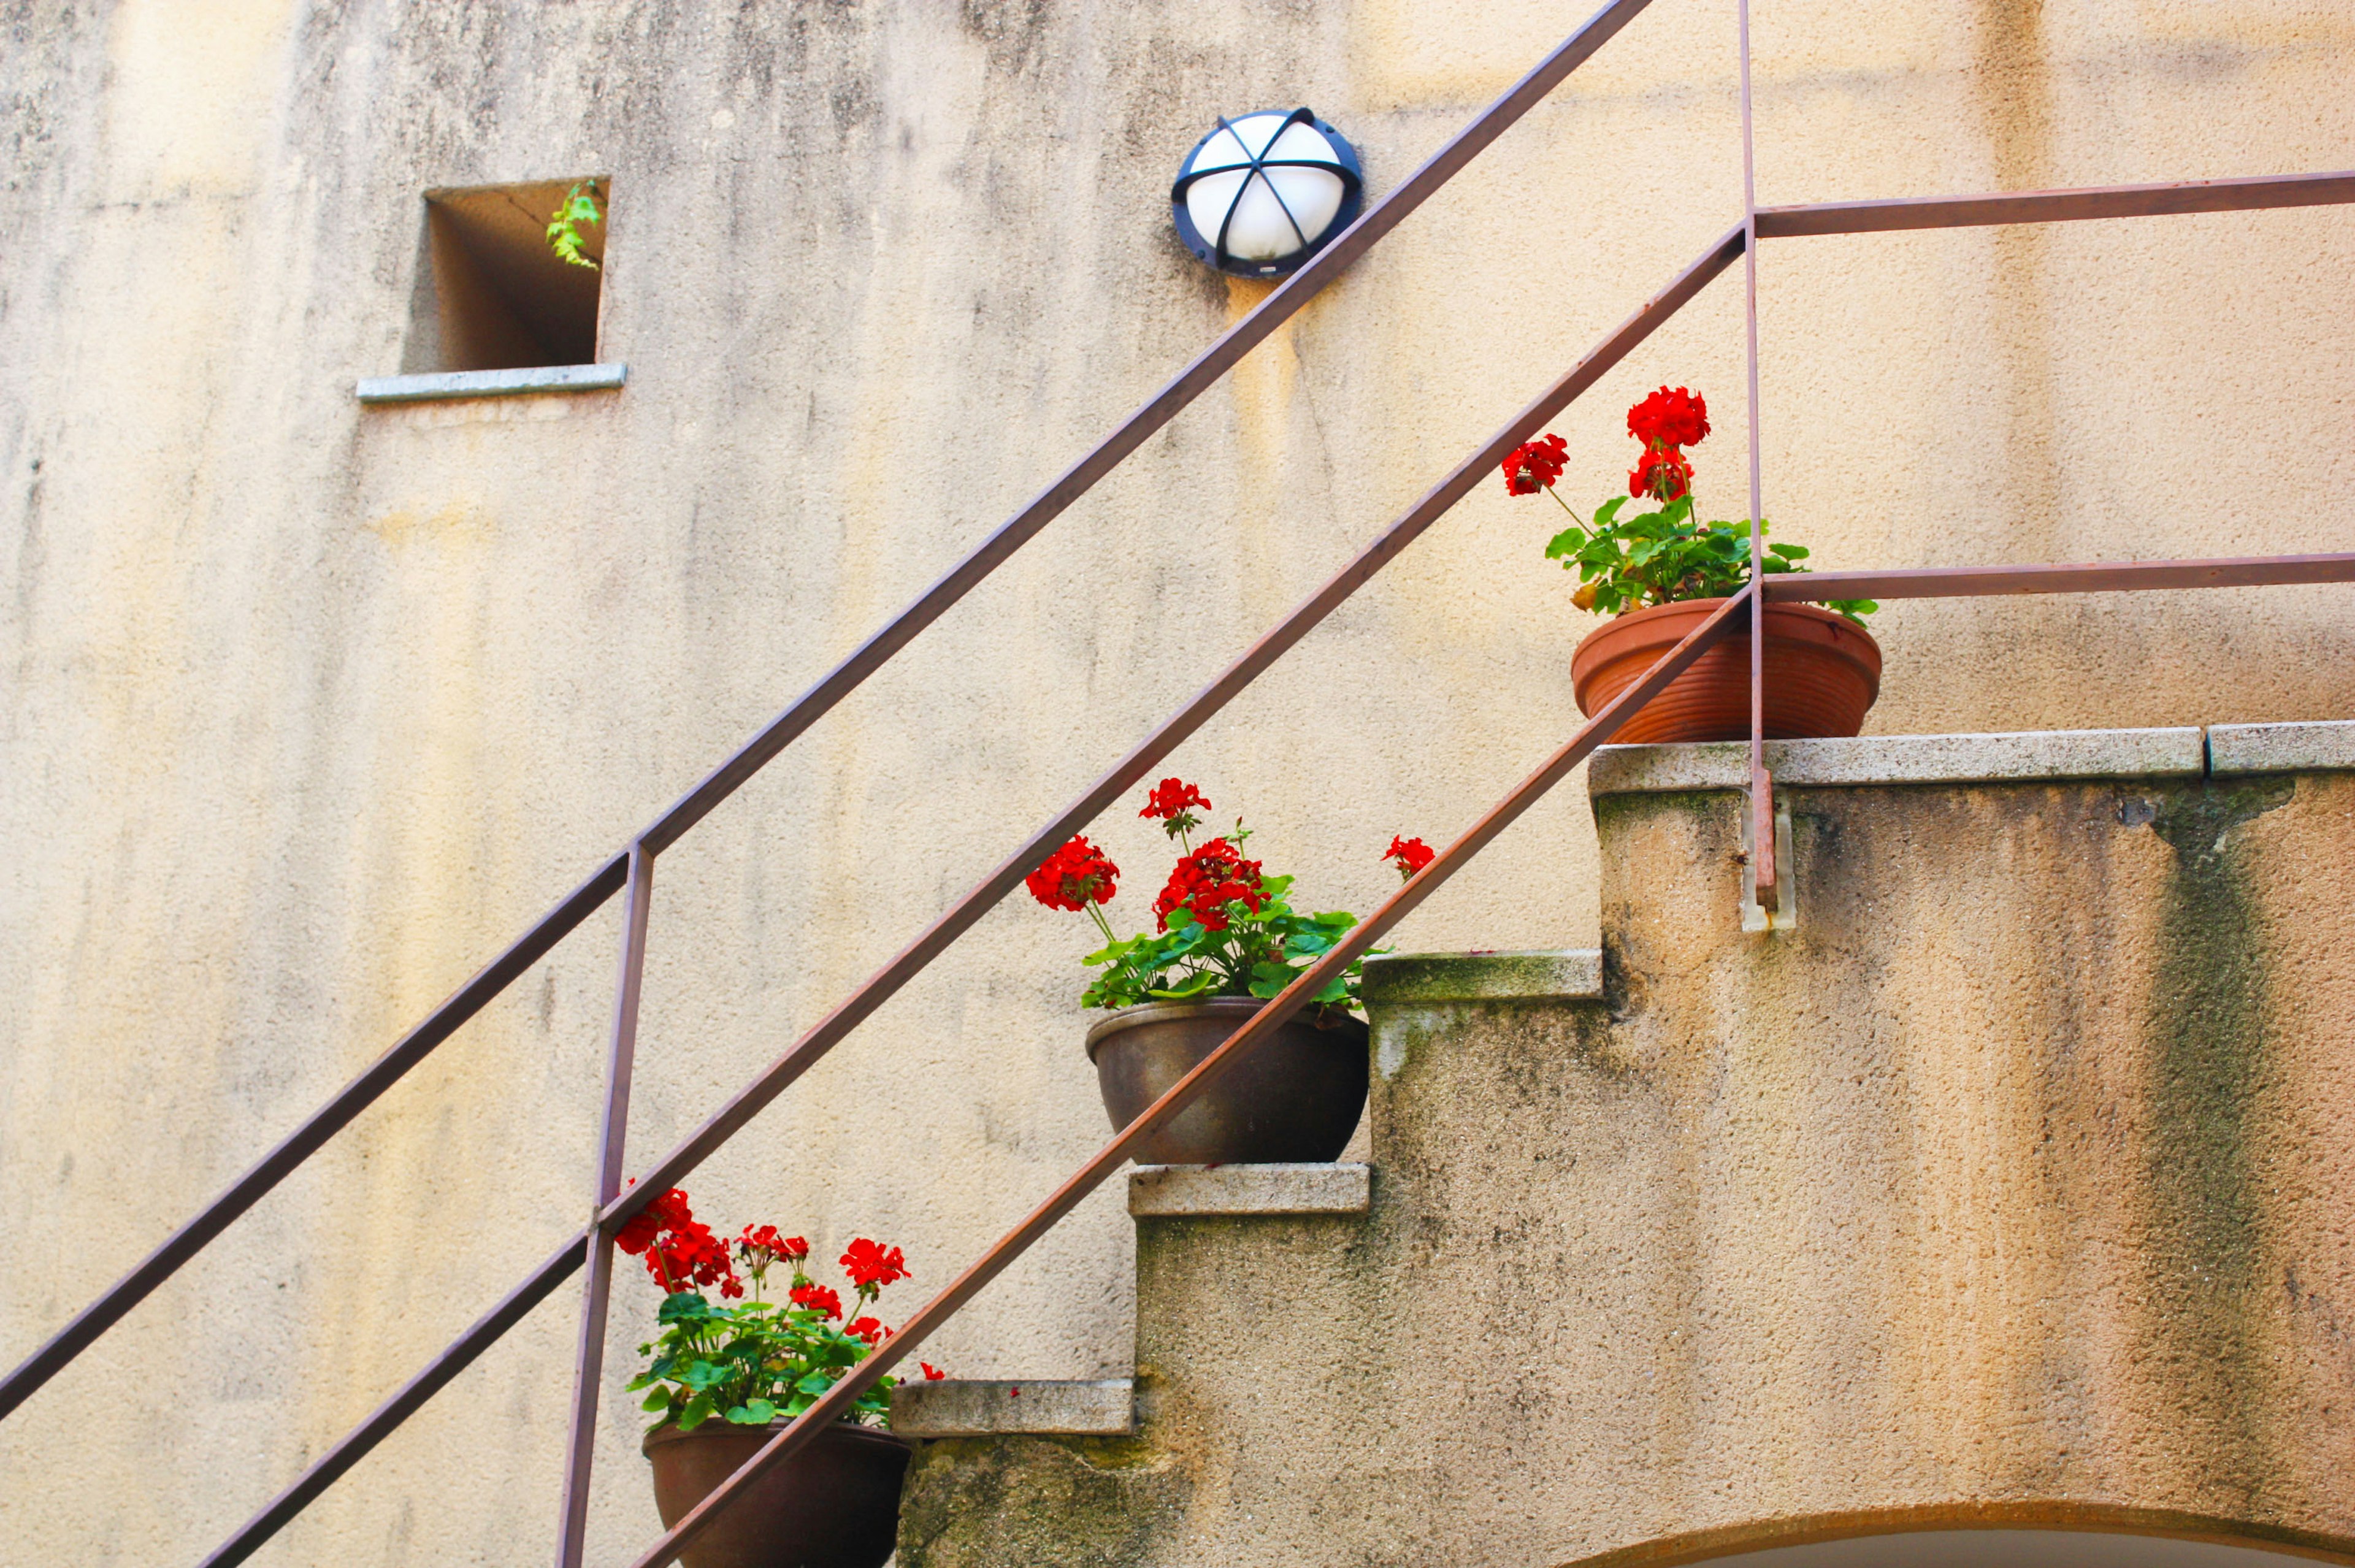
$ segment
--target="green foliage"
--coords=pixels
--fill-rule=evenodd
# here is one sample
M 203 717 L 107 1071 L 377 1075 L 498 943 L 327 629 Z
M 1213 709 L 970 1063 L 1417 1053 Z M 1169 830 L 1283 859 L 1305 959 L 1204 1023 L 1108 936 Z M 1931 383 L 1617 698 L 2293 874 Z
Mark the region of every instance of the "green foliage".
M 1118 1008 L 1152 1001 L 1198 1000 L 1219 997 L 1273 997 L 1332 949 L 1358 922 L 1349 912 L 1296 912 L 1284 897 L 1295 879 L 1273 875 L 1260 880 L 1261 907 L 1254 912 L 1244 899 L 1231 900 L 1217 913 L 1223 929 L 1214 930 L 1188 907 L 1170 912 L 1167 930 L 1114 941 L 1083 961 L 1102 970 L 1082 995 L 1082 1006 Z M 1356 1008 L 1362 962 L 1352 964 L 1311 999 L 1316 1008 Z
M 713 1304 L 694 1291 L 671 1294 L 660 1308 L 658 1339 L 638 1349 L 655 1360 L 627 1387 L 650 1390 L 640 1408 L 687 1432 L 716 1417 L 736 1424 L 761 1425 L 803 1413 L 871 1349 L 814 1309 L 755 1300 L 732 1306 Z M 887 1375 L 859 1395 L 853 1420 L 880 1423 L 888 1417 L 889 1392 L 898 1381 Z
M 575 185 L 551 218 L 546 230 L 547 241 L 555 254 L 565 262 L 597 271 L 598 263 L 584 253 L 580 224 L 601 225 L 604 218 L 598 204 L 596 181 L 589 180 Z
M 1729 596 L 1747 583 L 1751 573 L 1747 522 L 1696 522 L 1689 493 L 1650 511 L 1623 519 L 1618 516 L 1630 496 L 1614 496 L 1595 508 L 1591 527 L 1574 523 L 1551 539 L 1545 554 L 1580 575 L 1582 586 L 1577 598 L 1581 607 L 1613 614 L 1651 604 Z M 1762 567 L 1767 574 L 1804 571 L 1807 549 L 1794 544 L 1765 544 Z M 1860 624 L 1878 604 L 1862 600 L 1826 602 L 1826 607 Z M 1762 539 L 1769 530 L 1763 518 L 1758 526 Z

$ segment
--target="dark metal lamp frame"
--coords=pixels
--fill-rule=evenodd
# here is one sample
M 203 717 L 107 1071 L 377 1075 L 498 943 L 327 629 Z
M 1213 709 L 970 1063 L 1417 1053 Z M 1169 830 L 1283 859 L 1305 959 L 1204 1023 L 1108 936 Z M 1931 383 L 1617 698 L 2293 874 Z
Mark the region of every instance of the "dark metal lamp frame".
M 655 859 L 1374 244 L 1646 6 L 1647 0 L 1614 0 L 808 692 L 605 862 L 570 894 L 0 1383 L 4 1418 L 616 892 L 627 891 L 591 1218 L 426 1367 L 300 1475 L 206 1561 L 214 1566 L 241 1562 L 577 1270 L 586 1268 L 558 1550 L 558 1568 L 578 1568 L 584 1535 L 614 1234 L 646 1201 L 681 1180 L 1005 896 L 1049 854 L 1141 779 L 1484 479 L 1738 259 L 1745 264 L 1753 551 L 1759 504 L 1756 304 L 1757 243 L 1764 239 L 2355 203 L 2355 173 L 1759 208 L 1750 177 L 1748 0 L 1740 0 L 1746 210 L 1731 229 L 629 1188 L 622 1184 L 625 1132 Z M 1752 775 L 1749 809 L 1769 827 L 1752 839 L 1766 858 L 1773 846 L 1771 782 L 1762 765 L 1763 644 L 1758 602 L 2158 590 L 2355 581 L 2355 553 L 2171 561 L 1818 572 L 1753 579 L 1329 952 L 1076 1172 L 822 1398 L 637 1559 L 636 1568 L 666 1564 L 746 1483 L 808 1442 L 924 1341 L 1233 1063 L 1377 942 L 1712 645 L 1746 633 L 1752 642 Z M 1762 903 L 1784 872 L 1765 859 L 1757 867 Z
M 1292 273 L 1306 263 L 1328 239 L 1345 232 L 1362 209 L 1363 169 L 1354 147 L 1335 129 L 1305 106 L 1291 112 L 1276 133 L 1258 153 L 1252 155 L 1226 117 L 1189 152 L 1171 192 L 1174 222 L 1180 238 L 1196 257 L 1225 272 L 1263 279 Z M 1279 259 L 1263 261 L 1232 256 L 1226 248 L 1232 216 L 1256 180 L 1274 197 L 1302 243 L 1300 249 Z M 1332 220 L 1313 236 L 1307 233 L 1274 183 L 1263 171 L 1281 167 L 1311 168 L 1337 176 L 1344 186 L 1343 199 Z M 1186 203 L 1191 185 L 1207 176 L 1246 171 L 1214 237 L 1203 237 Z M 1323 135 L 1335 150 L 1335 159 L 1271 157 L 1276 141 L 1294 124 L 1306 124 Z M 1198 167 L 1193 163 L 1210 141 L 1223 132 L 1245 147 L 1248 161 Z

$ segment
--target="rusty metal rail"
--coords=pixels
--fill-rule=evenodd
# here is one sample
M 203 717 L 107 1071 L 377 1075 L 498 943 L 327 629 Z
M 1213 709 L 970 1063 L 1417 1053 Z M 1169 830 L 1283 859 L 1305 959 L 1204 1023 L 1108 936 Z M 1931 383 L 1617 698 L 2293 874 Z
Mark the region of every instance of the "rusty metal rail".
M 481 1354 L 514 1321 L 498 1314 L 522 1296 L 541 1299 L 655 1195 L 675 1186 L 1006 895 L 1053 848 L 1088 824 L 1356 592 L 1501 464 L 1504 455 L 1598 381 L 1739 256 L 1742 235 L 1733 229 L 1434 485 L 1365 549 L 1000 865 L 905 948 L 785 1051 L 755 1080 L 598 1213 L 595 1223 L 564 1244 L 496 1307 L 250 1520 L 205 1563 L 213 1568 L 240 1562 L 400 1422 L 407 1413 Z M 617 997 L 616 1051 L 623 1019 L 634 1018 L 634 1003 Z M 581 1389 L 593 1386 L 576 1375 L 574 1431 L 579 1432 Z M 626 976 L 634 941 L 625 933 L 623 964 Z M 568 1520 L 580 1505 L 575 1495 L 564 1506 Z M 586 1472 L 569 1462 L 568 1477 Z
M 1718 642 L 1758 626 L 1753 603 L 1856 597 L 1859 583 L 1897 597 L 1946 597 L 2011 593 L 2115 592 L 2355 581 L 2355 552 L 2326 556 L 1890 571 L 1755 577 L 1580 730 L 1572 739 L 1332 949 L 1218 1047 L 824 1396 L 776 1435 L 634 1562 L 632 1568 L 662 1568 L 718 1516 L 737 1491 L 815 1438 L 826 1424 L 848 1413 L 859 1395 L 906 1357 L 1234 1064 L 1348 967 Z
M 639 834 L 633 842 L 653 856 L 665 850 L 855 689 L 1393 229 L 1646 8 L 1650 0 L 1609 0 L 1588 21 L 1197 357 L 1087 453 Z M 613 856 L 521 936 L 19 1365 L 0 1381 L 0 1418 L 4 1418 L 573 931 L 625 884 L 631 850 Z
M 1757 569 L 1761 493 L 1756 306 L 1757 241 L 1768 238 L 2267 208 L 2355 201 L 2355 174 L 1761 208 L 1754 202 L 1747 0 L 1740 0 L 1744 207 L 1742 219 L 1592 352 L 1464 460 L 1357 556 L 646 1172 L 635 1188 L 623 1189 L 625 1132 L 655 858 L 1209 385 L 1642 10 L 1646 0 L 1615 0 L 983 544 L 611 859 L 218 1199 L 0 1383 L 3 1417 L 617 891 L 628 889 L 604 1104 L 592 1195 L 593 1219 L 208 1558 L 218 1565 L 244 1560 L 575 1271 L 588 1269 L 573 1387 L 559 1551 L 559 1568 L 578 1568 L 584 1522 L 613 1264 L 612 1238 L 624 1221 L 714 1152 L 1005 896 L 1060 841 L 1088 824 L 1406 548 L 1487 475 L 1739 258 L 1743 261 L 1748 329 L 1753 573 L 1749 582 L 1313 967 L 1230 1038 L 641 1558 L 639 1568 L 669 1562 L 741 1487 L 814 1437 L 1333 976 L 1371 946 L 1696 659 L 1725 636 L 1747 633 L 1752 644 L 1752 767 L 1749 811 L 1770 815 L 1772 782 L 1763 767 L 1764 613 L 1767 603 L 1852 598 L 2102 592 L 2355 581 L 2355 554 L 1766 575 Z M 1758 866 L 1762 893 L 1775 877 L 1771 861 Z

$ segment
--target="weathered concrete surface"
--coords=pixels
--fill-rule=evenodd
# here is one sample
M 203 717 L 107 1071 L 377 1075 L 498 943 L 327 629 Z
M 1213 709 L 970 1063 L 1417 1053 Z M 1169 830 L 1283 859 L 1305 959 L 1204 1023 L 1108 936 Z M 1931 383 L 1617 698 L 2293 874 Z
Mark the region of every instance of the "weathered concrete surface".
M 1143 1167 L 1129 1172 L 1128 1204 L 1131 1216 L 1327 1213 L 1363 1213 L 1370 1202 L 1370 1168 L 1361 1163 L 1296 1164 Z
M 913 1470 L 902 1568 L 936 1563 L 1551 1564 L 1699 1531 L 1767 1535 L 1812 1517 L 2200 1520 L 2354 1554 L 2355 1132 L 2340 1111 L 2355 1089 L 2355 774 L 1790 790 L 1803 923 L 1788 937 L 1745 939 L 1735 926 L 1739 795 L 1710 792 L 1614 795 L 1599 803 L 1608 1005 L 1392 1003 L 1375 1008 L 1374 1201 L 1367 1218 L 1149 1219 L 1139 1223 L 1140 1445 L 1157 1456 L 1151 1526 L 1114 1540 L 1099 1520 L 1065 1537 L 1041 1502 L 1095 1472 L 1076 1449 L 926 1456 Z M 1010 1513 L 947 1521 L 946 1498 L 979 1503 L 978 1476 Z
M 18 0 L 0 23 L 0 1214 L 71 1241 L 0 1275 L 0 1360 L 33 1346 L 1262 295 L 1202 272 L 1167 231 L 1167 182 L 1215 112 L 1309 102 L 1358 142 L 1379 195 L 1592 9 L 1591 0 L 840 3 Z M 1730 4 L 1659 0 L 1541 111 L 661 866 L 632 1148 L 670 1144 L 1733 220 L 1741 204 Z M 2355 451 L 2316 436 L 2355 396 L 2345 211 L 1776 242 L 1764 265 L 1768 506 L 1779 529 L 1837 567 L 2302 549 L 2346 525 Z M 601 918 L 0 1432 L 0 1497 L 49 1499 L 0 1514 L 0 1560 L 135 1565 L 194 1561 L 545 1254 L 582 1213 L 614 933 Z M 2339 0 L 1990 0 L 1951 5 L 1780 0 L 1759 8 L 1760 197 L 1774 202 L 2349 166 L 2355 159 L 2355 18 Z M 1379 846 L 1460 827 L 1570 731 L 1568 581 L 1538 550 L 1556 522 L 1487 485 L 1175 759 L 1319 907 L 1368 908 L 1394 884 Z M 710 1218 L 901 1243 L 927 1289 L 1099 1147 L 1106 1128 L 1079 1049 L 1080 923 L 1015 899 L 687 1185 Z M 1874 622 L 1890 656 L 1881 731 L 2332 717 L 2355 712 L 2355 636 L 2339 588 L 1893 605 Z M 614 192 L 599 357 L 631 367 L 622 390 L 369 409 L 351 390 L 409 358 L 428 188 L 602 173 Z M 263 1562 L 548 1560 L 571 1337 L 568 1290 L 317 1506 Z M 1107 1190 L 952 1327 L 932 1358 L 961 1374 L 1084 1377 L 1128 1370 L 1129 1221 Z M 1664 379 L 1710 392 L 1721 432 L 1695 453 L 1710 510 L 1742 495 L 1740 290 L 1723 281 L 1562 418 L 1578 506 L 1622 486 L 1626 404 Z M 1404 947 L 1592 945 L 1596 849 L 1569 788 L 1398 933 Z M 617 1296 L 592 1555 L 622 1562 L 654 1524 L 623 1381 L 653 1304 L 634 1280 Z M 1162 848 L 1124 802 L 1094 832 L 1132 871 L 1114 916 L 1142 926 Z
M 2196 726 L 2135 730 L 1868 736 L 1766 742 L 1764 762 L 1777 782 L 1796 785 L 1843 785 L 2200 776 L 2207 771 L 2202 731 Z M 1597 751 L 1589 767 L 1589 796 L 1679 790 L 1745 788 L 1749 765 L 1747 741 L 1604 747 Z M 2254 731 L 2293 727 L 2246 726 Z
M 1589 949 L 1551 952 L 1450 954 L 1391 954 L 1366 960 L 1361 992 L 1370 1004 L 1496 999 L 1596 999 L 1602 996 L 1603 974 L 1600 950 Z
M 2355 770 L 2355 720 L 2327 721 L 2263 725 L 2215 725 L 2209 729 L 2211 772 L 2219 774 L 2287 773 L 2322 769 Z
M 1102 1436 L 1128 1436 L 1135 1431 L 1134 1382 L 1129 1379 L 1018 1381 L 1007 1380 L 957 1380 L 905 1381 L 891 1391 L 891 1430 L 904 1436 L 932 1438 L 1002 1435 L 1055 1434 Z

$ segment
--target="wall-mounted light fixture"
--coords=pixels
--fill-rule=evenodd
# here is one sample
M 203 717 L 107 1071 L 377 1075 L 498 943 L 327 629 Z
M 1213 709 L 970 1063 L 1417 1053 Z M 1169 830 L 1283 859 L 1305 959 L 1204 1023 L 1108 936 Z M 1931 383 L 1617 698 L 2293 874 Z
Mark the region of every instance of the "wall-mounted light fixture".
M 1225 272 L 1249 277 L 1269 277 L 1292 272 L 1357 217 L 1362 203 L 1362 173 L 1357 153 L 1339 133 L 1305 107 L 1291 112 L 1265 111 L 1220 122 L 1186 157 L 1171 192 L 1174 219 L 1181 239 L 1198 257 Z

